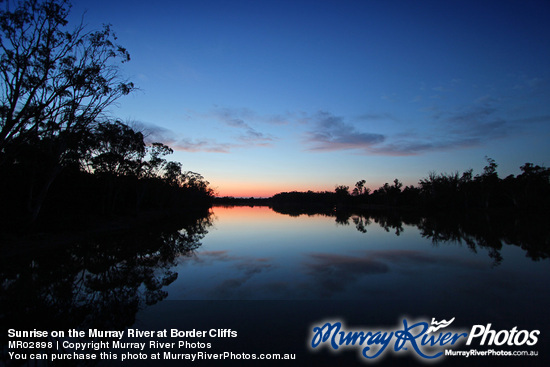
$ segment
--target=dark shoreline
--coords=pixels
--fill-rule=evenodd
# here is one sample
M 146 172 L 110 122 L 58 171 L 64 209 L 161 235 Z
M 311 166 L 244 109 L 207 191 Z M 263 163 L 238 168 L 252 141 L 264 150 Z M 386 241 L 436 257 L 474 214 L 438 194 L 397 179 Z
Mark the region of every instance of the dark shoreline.
M 131 231 L 157 230 L 163 227 L 173 227 L 182 222 L 208 216 L 210 212 L 210 207 L 186 209 L 159 209 L 140 212 L 136 214 L 104 217 L 95 219 L 86 223 L 80 228 L 65 230 L 41 231 L 26 233 L 4 233 L 0 236 L 2 257 L 14 256 L 29 251 L 42 251 L 56 249 L 80 241 L 84 241 L 92 239 L 99 239 L 109 236 L 116 236 L 123 235 Z
M 221 206 L 227 207 L 238 206 L 265 206 L 280 214 L 292 216 L 309 215 L 321 215 L 333 217 L 337 223 L 347 225 L 359 220 L 355 225 L 359 231 L 368 230 L 368 225 L 363 227 L 362 222 L 374 217 L 375 223 L 389 230 L 399 233 L 404 225 L 421 226 L 426 235 L 438 241 L 457 240 L 472 238 L 485 238 L 486 245 L 498 249 L 505 243 L 515 242 L 530 253 L 532 258 L 545 258 L 550 256 L 550 229 L 547 225 L 550 220 L 550 213 L 543 211 L 520 211 L 509 208 L 499 208 L 460 210 L 430 210 L 408 206 L 395 206 L 371 204 L 362 204 L 352 205 L 277 201 L 270 199 L 233 199 L 229 200 L 225 199 L 214 199 L 212 206 L 196 207 L 192 209 L 159 209 L 144 211 L 131 215 L 124 215 L 96 218 L 76 228 L 29 232 L 27 233 L 5 232 L 0 236 L 2 256 L 6 258 L 34 251 L 41 252 L 57 249 L 77 243 L 114 237 L 133 236 L 137 233 L 161 232 L 164 228 L 176 232 L 182 224 L 202 218 L 210 218 L 212 207 Z

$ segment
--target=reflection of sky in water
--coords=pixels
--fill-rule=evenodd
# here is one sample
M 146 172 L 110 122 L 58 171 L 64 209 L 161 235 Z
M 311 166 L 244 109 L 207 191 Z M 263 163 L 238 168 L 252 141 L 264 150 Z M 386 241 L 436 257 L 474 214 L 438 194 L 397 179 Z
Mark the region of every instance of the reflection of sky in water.
M 496 268 L 486 249 L 480 249 L 477 254 L 463 245 L 453 244 L 432 245 L 431 241 L 421 237 L 416 227 L 404 225 L 399 237 L 391 227 L 388 233 L 375 222 L 367 226 L 367 233 L 359 232 L 351 219 L 349 225 L 338 225 L 333 217 L 309 216 L 292 217 L 276 213 L 265 207 L 247 207 L 227 208 L 215 207 L 216 221 L 203 240 L 203 244 L 192 257 L 183 257 L 175 271 L 179 274 L 178 279 L 166 289 L 171 299 L 381 299 L 398 302 L 421 298 L 437 302 L 470 302 L 473 308 L 480 299 L 493 302 L 508 302 L 512 299 L 528 303 L 531 296 L 547 288 L 542 280 L 549 278 L 547 261 L 533 262 L 518 247 L 505 245 L 501 252 L 505 260 Z M 459 299 L 457 295 L 468 295 L 468 300 Z

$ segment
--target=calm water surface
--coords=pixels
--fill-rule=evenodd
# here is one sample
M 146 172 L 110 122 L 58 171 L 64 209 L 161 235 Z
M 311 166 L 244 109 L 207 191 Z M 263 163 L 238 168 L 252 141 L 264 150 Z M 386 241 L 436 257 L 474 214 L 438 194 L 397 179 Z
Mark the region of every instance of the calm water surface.
M 375 216 L 337 213 L 300 215 L 290 210 L 286 215 L 266 207 L 214 207 L 210 214 L 179 219 L 160 224 L 106 235 L 84 236 L 64 245 L 34 248 L 2 247 L 0 295 L 1 305 L 0 320 L 5 327 L 51 330 L 81 329 L 122 330 L 130 327 L 142 330 L 227 328 L 239 331 L 239 338 L 218 340 L 214 344 L 219 351 L 294 352 L 304 361 L 334 365 L 347 359 L 344 365 L 365 365 L 354 353 L 309 353 L 306 343 L 311 328 L 324 320 L 340 320 L 348 325 L 392 327 L 404 319 L 441 320 L 456 317 L 457 328 L 490 323 L 497 329 L 540 330 L 540 341 L 534 348 L 542 353 L 535 362 L 546 366 L 550 360 L 549 236 L 546 218 L 483 218 L 461 222 L 440 218 L 421 218 L 402 213 Z M 8 358 L 3 337 L 0 364 Z M 412 357 L 401 361 L 408 365 Z M 462 359 L 450 359 L 460 365 Z M 387 358 L 389 365 L 396 360 Z M 481 366 L 486 360 L 477 359 Z
M 497 263 L 487 248 L 478 248 L 477 252 L 460 242 L 442 241 L 435 245 L 431 238 L 422 237 L 418 227 L 404 224 L 397 228 L 384 228 L 373 219 L 352 216 L 346 225 L 337 223 L 334 217 L 319 215 L 303 215 L 295 217 L 278 213 L 267 207 L 215 207 L 213 225 L 202 241 L 202 245 L 190 255 L 181 257 L 174 271 L 178 272 L 178 279 L 166 288 L 170 300 L 325 300 L 371 300 L 388 305 L 422 303 L 459 304 L 463 307 L 498 307 L 502 313 L 518 313 L 518 308 L 548 306 L 548 283 L 550 272 L 548 260 L 532 261 L 518 245 L 504 245 L 500 251 L 501 261 Z M 365 231 L 360 231 L 354 220 L 363 222 Z
M 171 327 L 177 319 L 182 328 L 191 325 L 225 325 L 248 337 L 240 340 L 253 348 L 278 346 L 282 350 L 296 350 L 301 361 L 311 361 L 316 365 L 366 365 L 356 353 L 309 353 L 305 343 L 312 326 L 333 320 L 370 330 L 374 327 L 390 328 L 404 320 L 456 319 L 454 326 L 468 332 L 473 325 L 491 325 L 496 330 L 541 330 L 538 345 L 529 349 L 541 352 L 536 359 L 522 360 L 520 364 L 547 366 L 550 359 L 550 320 L 548 316 L 550 268 L 544 244 L 547 244 L 545 226 L 535 226 L 526 231 L 516 228 L 489 228 L 486 224 L 442 223 L 438 220 L 416 219 L 407 222 L 388 218 L 353 215 L 287 215 L 276 212 L 267 207 L 215 207 L 212 225 L 201 242 L 201 246 L 177 260 L 174 270 L 179 277 L 166 288 L 167 299 L 137 314 L 136 326 L 146 328 L 157 326 Z M 518 360 L 470 358 L 467 365 L 517 365 Z M 387 357 L 381 364 L 411 365 L 418 362 L 409 356 L 403 359 Z M 464 366 L 464 359 L 450 357 L 443 365 Z M 517 244 L 510 240 L 516 234 Z

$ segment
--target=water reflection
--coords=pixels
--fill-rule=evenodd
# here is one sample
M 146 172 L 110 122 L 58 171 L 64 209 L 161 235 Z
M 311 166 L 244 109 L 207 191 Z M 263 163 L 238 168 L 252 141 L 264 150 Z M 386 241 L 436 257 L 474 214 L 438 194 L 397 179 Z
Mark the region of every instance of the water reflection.
M 166 298 L 168 294 L 165 288 L 177 279 L 178 275 L 173 269 L 181 257 L 190 256 L 198 248 L 212 223 L 210 214 L 197 217 L 178 218 L 159 226 L 139 229 L 128 233 L 79 239 L 70 245 L 47 250 L 17 251 L 16 255 L 12 249 L 2 248 L 2 257 L 0 298 L 2 302 L 2 325 L 19 328 L 26 326 L 57 330 L 94 327 L 104 330 L 118 330 L 133 325 L 136 313 L 145 306 L 154 304 Z
M 548 258 L 550 254 L 550 228 L 547 224 L 550 220 L 550 216 L 546 216 L 511 213 L 501 214 L 471 213 L 460 216 L 445 215 L 431 216 L 422 216 L 415 212 L 377 211 L 350 212 L 346 211 L 318 211 L 314 209 L 295 209 L 291 210 L 287 207 L 283 210 L 275 208 L 274 211 L 294 217 L 302 215 L 312 216 L 319 215 L 333 217 L 338 225 L 348 225 L 352 222 L 360 233 L 367 233 L 372 224 L 376 224 L 387 232 L 391 232 L 398 236 L 404 231 L 403 225 L 414 226 L 418 228 L 422 237 L 429 239 L 433 245 L 437 246 L 445 244 L 464 244 L 475 253 L 480 248 L 486 248 L 495 265 L 500 264 L 503 260 L 500 251 L 504 245 L 516 245 L 523 249 L 528 257 L 535 261 Z
M 163 315 L 147 313 L 175 300 L 315 300 L 346 300 L 367 309 L 375 316 L 383 313 L 391 319 L 405 313 L 418 315 L 446 313 L 440 317 L 481 315 L 481 322 L 512 319 L 519 310 L 529 309 L 532 323 L 537 323 L 550 301 L 547 290 L 548 268 L 546 262 L 532 263 L 549 257 L 549 237 L 548 218 L 521 216 L 422 217 L 410 212 L 274 211 L 267 207 L 216 208 L 207 215 L 182 219 L 134 232 L 76 241 L 70 245 L 53 250 L 12 253 L 3 246 L 0 295 L 2 302 L 1 323 L 6 326 L 66 330 L 70 328 L 86 329 L 119 330 L 152 319 L 149 329 L 154 329 Z M 213 315 L 196 313 L 186 316 L 191 319 L 209 320 Z M 331 305 L 320 313 L 329 315 Z M 221 327 L 223 319 L 212 327 Z M 2 345 L 7 342 L 2 333 Z

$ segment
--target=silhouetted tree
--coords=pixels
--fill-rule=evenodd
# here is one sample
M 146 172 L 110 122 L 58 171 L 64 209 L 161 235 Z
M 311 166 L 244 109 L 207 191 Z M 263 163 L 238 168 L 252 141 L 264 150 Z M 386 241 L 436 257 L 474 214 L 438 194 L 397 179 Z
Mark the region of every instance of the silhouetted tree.
M 498 166 L 494 159 L 486 156 L 487 165 L 484 168 L 483 174 L 475 177 L 475 181 L 477 181 L 480 185 L 480 196 L 481 204 L 485 209 L 489 208 L 491 199 L 496 195 L 498 188 L 499 183 L 499 179 L 498 174 L 496 170 Z
M 420 185 L 421 195 L 423 195 L 424 199 L 429 205 L 441 208 L 447 208 L 456 207 L 457 203 L 457 196 L 459 185 L 459 176 L 458 172 L 450 174 L 445 173 L 441 174 L 437 174 L 434 172 L 430 172 L 428 178 L 421 179 L 419 183 Z
M 127 176 L 131 175 L 137 177 L 141 176 L 141 172 L 146 151 L 146 146 L 143 134 L 135 131 L 128 126 L 118 121 L 101 123 L 96 126 L 93 136 L 94 138 L 89 147 L 90 163 L 91 169 L 96 173 L 105 173 L 117 176 Z
M 517 176 L 515 188 L 514 192 L 519 201 L 519 205 L 523 207 L 546 207 L 550 206 L 550 169 L 543 166 L 535 165 L 531 163 L 526 163 L 520 167 L 522 173 Z
M 182 164 L 178 162 L 170 161 L 165 165 L 163 177 L 166 182 L 171 185 L 177 187 L 181 186 L 183 180 L 182 169 Z
M 338 185 L 337 187 L 336 185 L 335 192 L 336 194 L 342 196 L 347 196 L 350 194 L 349 191 L 349 186 L 343 185 Z
M 129 53 L 115 42 L 115 36 L 108 25 L 98 31 L 87 32 L 81 23 L 71 31 L 66 30 L 70 5 L 67 0 L 25 0 L 14 3 L 7 0 L 5 9 L 0 11 L 0 166 L 17 163 L 23 157 L 36 154 L 35 146 L 46 159 L 43 166 L 27 165 L 28 188 L 26 192 L 26 207 L 29 222 L 36 220 L 51 184 L 63 169 L 64 155 L 70 150 L 70 146 L 93 124 L 100 113 L 117 99 L 133 90 L 135 86 L 121 78 L 118 66 L 112 62 L 118 60 L 124 62 L 130 59 Z
M 420 203 L 419 199 L 420 195 L 420 188 L 409 185 L 404 188 L 400 195 L 400 203 L 403 205 L 410 207 L 418 207 Z
M 356 183 L 354 188 L 352 192 L 352 195 L 357 196 L 363 195 L 365 192 L 367 195 L 370 190 L 370 189 L 364 187 L 366 180 L 361 180 Z
M 144 175 L 147 177 L 160 177 L 161 174 L 167 163 L 166 159 L 162 158 L 165 156 L 173 153 L 173 150 L 169 147 L 161 143 L 156 142 L 151 145 L 149 153 L 150 157 L 144 168 Z
M 513 208 L 543 213 L 550 208 L 550 169 L 530 163 L 521 166 L 522 173 L 516 177 L 510 175 L 503 180 L 499 178 L 497 170 L 498 165 L 494 159 L 485 156 L 487 164 L 484 168 L 483 173 L 474 177 L 472 168 L 464 172 L 444 173 L 429 172 L 428 177 L 420 179 L 418 187 L 410 185 L 404 188 L 399 179 L 395 179 L 392 186 L 388 182 L 372 192 L 364 187 L 366 180 L 358 180 L 350 196 L 349 187 L 345 185 L 336 186 L 335 191 L 322 193 L 304 192 L 281 193 L 272 197 L 276 210 L 291 211 L 295 213 L 308 213 L 312 208 L 325 210 L 351 208 L 383 208 L 404 207 L 430 211 L 463 211 L 473 209 L 498 209 Z

